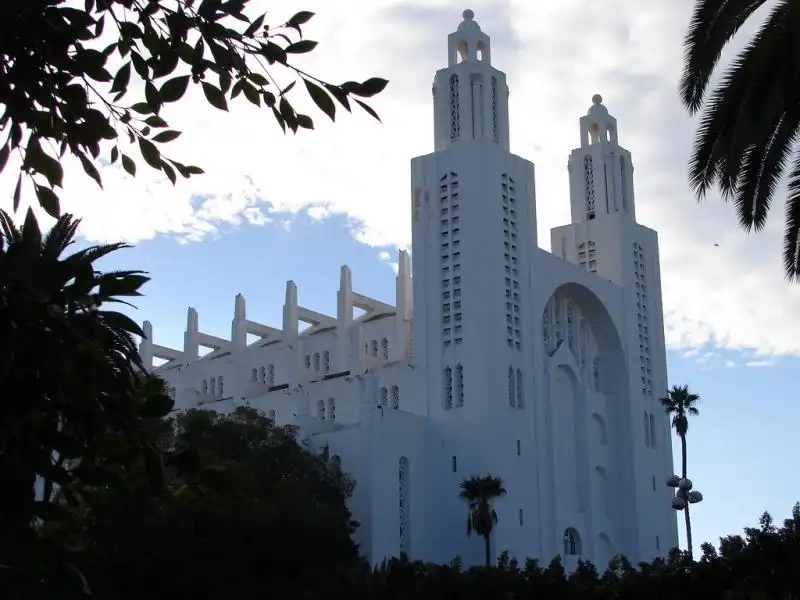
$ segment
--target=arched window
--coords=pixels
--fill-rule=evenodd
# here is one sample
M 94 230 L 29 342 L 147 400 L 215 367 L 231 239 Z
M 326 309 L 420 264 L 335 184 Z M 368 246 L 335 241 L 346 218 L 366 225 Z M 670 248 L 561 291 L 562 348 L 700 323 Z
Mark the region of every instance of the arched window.
M 380 390 L 380 406 L 385 407 L 389 406 L 388 405 L 388 389 L 385 387 L 381 387 Z
M 580 538 L 577 531 L 571 527 L 565 530 L 563 542 L 564 544 L 564 556 L 577 556 L 581 555 L 581 545 Z
M 325 403 L 322 399 L 317 402 L 317 416 L 320 420 L 324 420 L 325 418 Z
M 203 380 L 202 382 L 202 386 L 203 394 L 207 394 L 208 392 L 208 380 Z
M 336 416 L 336 412 L 335 399 L 329 397 L 327 407 L 327 420 L 335 420 Z
M 383 359 L 388 361 L 389 357 L 389 342 L 387 338 L 383 338 L 381 342 Z
M 453 381 L 452 368 L 448 366 L 444 370 L 443 393 L 443 406 L 446 411 L 453 407 L 453 392 L 452 385 Z
M 330 372 L 330 352 L 328 351 L 324 351 L 323 354 L 323 370 L 326 374 Z
M 515 375 L 513 367 L 509 367 L 508 374 L 508 402 L 511 407 L 515 407 L 516 396 L 515 387 Z
M 516 405 L 518 409 L 522 409 L 525 407 L 524 390 L 522 371 L 518 368 L 516 371 Z
M 391 406 L 394 410 L 399 408 L 399 388 L 397 385 L 393 385 L 391 389 Z
M 268 411 L 268 418 L 273 421 L 273 424 L 275 422 L 276 414 L 275 408 Z
M 409 555 L 410 539 L 409 523 L 410 507 L 409 480 L 410 476 L 409 469 L 409 462 L 407 457 L 403 456 L 398 460 L 398 468 L 399 532 L 399 550 L 401 554 Z
M 456 406 L 461 408 L 464 404 L 464 388 L 463 371 L 463 367 L 459 362 L 456 366 L 455 380 L 456 386 Z
M 310 369 L 311 367 L 311 357 L 308 353 L 304 356 L 304 360 L 305 368 Z

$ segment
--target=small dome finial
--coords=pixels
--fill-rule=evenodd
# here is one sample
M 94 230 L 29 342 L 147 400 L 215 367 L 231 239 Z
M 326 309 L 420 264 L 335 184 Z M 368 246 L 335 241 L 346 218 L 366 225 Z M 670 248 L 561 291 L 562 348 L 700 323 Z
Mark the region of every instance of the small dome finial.
M 470 21 L 474 19 L 474 14 L 473 10 L 469 9 L 467 9 L 463 11 L 462 16 L 464 20 L 466 20 Z
M 600 94 L 597 94 L 593 95 L 592 100 L 593 104 L 598 105 L 602 104 L 603 99 L 601 95 Z

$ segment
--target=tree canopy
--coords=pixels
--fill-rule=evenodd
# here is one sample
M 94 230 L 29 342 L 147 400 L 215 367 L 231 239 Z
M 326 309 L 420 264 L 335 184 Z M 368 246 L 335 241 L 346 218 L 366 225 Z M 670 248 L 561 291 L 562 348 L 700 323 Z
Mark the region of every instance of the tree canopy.
M 165 459 L 165 484 L 161 494 L 153 497 L 142 462 L 129 472 L 115 488 L 87 486 L 83 493 L 87 499 L 74 514 L 73 533 L 86 544 L 79 563 L 95 595 L 122 600 L 148 598 L 234 598 L 246 600 L 266 597 L 268 588 L 298 598 L 301 590 L 315 597 L 334 593 L 339 579 L 360 565 L 357 548 L 350 538 L 356 526 L 345 503 L 355 484 L 326 453 L 311 453 L 299 443 L 292 427 L 278 427 L 262 413 L 242 406 L 229 415 L 193 409 L 168 420 L 159 432 L 157 444 Z
M 331 84 L 292 65 L 294 57 L 315 50 L 318 42 L 302 38 L 302 28 L 314 15 L 301 10 L 282 23 L 269 25 L 266 13 L 251 17 L 245 13 L 251 0 L 4 0 L 0 5 L 0 174 L 13 154 L 18 154 L 22 164 L 13 198 L 14 211 L 18 208 L 25 181 L 32 181 L 37 201 L 51 216 L 60 214 L 57 189 L 62 186 L 64 171 L 61 159 L 68 154 L 79 160 L 84 172 L 102 186 L 100 165 L 119 162 L 131 176 L 138 172 L 134 152 L 151 168 L 161 172 L 175 184 L 178 175 L 185 178 L 202 173 L 201 167 L 183 164 L 163 151 L 164 145 L 180 136 L 161 115 L 163 105 L 180 101 L 191 84 L 198 86 L 210 105 L 226 112 L 230 101 L 238 97 L 268 110 L 283 130 L 314 129 L 313 117 L 296 111 L 288 95 L 298 81 L 319 109 L 333 121 L 338 105 L 350 112 L 354 104 L 377 119 L 378 115 L 364 100 L 382 91 L 388 82 L 380 78 Z M 280 83 L 276 68 L 294 77 L 286 83 Z

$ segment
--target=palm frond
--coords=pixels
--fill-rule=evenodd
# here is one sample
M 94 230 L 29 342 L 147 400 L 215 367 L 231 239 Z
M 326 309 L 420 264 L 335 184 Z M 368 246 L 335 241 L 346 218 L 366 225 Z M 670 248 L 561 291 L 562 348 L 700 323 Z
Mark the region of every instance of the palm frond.
M 779 6 L 745 48 L 736 56 L 709 98 L 701 117 L 689 166 L 690 184 L 701 199 L 713 185 L 718 185 L 725 201 L 732 199 L 735 195 L 743 160 L 753 145 L 766 142 L 764 131 L 779 121 L 785 107 L 783 91 L 775 66 L 783 61 L 781 50 L 787 43 L 783 35 L 788 9 L 781 11 Z
M 703 100 L 709 81 L 724 48 L 735 34 L 753 13 L 764 4 L 766 0 L 699 0 L 696 5 L 684 43 L 684 68 L 679 86 L 682 102 L 693 114 L 702 106 Z
M 21 232 L 16 226 L 10 215 L 4 210 L 0 209 L 0 227 L 2 230 L 2 237 L 6 239 L 9 244 L 19 241 L 21 237 Z
M 73 242 L 81 219 L 74 219 L 73 215 L 69 214 L 63 214 L 45 235 L 42 244 L 42 255 L 47 258 L 52 259 L 57 259 L 62 253 Z
M 785 211 L 785 226 L 783 255 L 785 272 L 788 279 L 795 281 L 800 280 L 800 155 L 797 155 L 789 174 L 787 193 L 787 199 Z

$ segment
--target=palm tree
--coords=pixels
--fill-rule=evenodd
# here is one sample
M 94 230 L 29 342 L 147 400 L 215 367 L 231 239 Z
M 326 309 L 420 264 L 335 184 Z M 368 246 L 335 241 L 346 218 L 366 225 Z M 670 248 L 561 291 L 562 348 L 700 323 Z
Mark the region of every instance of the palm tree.
M 473 531 L 484 538 L 485 546 L 485 561 L 487 567 L 491 565 L 491 532 L 498 519 L 497 515 L 491 504 L 493 500 L 503 496 L 507 493 L 502 478 L 488 476 L 473 476 L 462 481 L 460 485 L 460 498 L 467 502 L 469 507 L 467 526 L 467 534 L 471 535 Z
M 684 66 L 680 84 L 681 101 L 691 114 L 702 111 L 689 168 L 690 182 L 700 200 L 711 187 L 718 187 L 724 200 L 734 202 L 740 225 L 747 232 L 763 229 L 778 183 L 784 173 L 789 175 L 785 221 L 783 258 L 786 276 L 791 280 L 800 280 L 800 151 L 793 152 L 793 145 L 800 127 L 800 70 L 800 6 L 796 0 L 779 0 L 748 44 L 734 59 L 712 92 L 707 93 L 709 82 L 717 67 L 723 49 L 736 33 L 767 0 L 736 2 L 724 0 L 697 0 L 684 45 Z
M 36 517 L 46 522 L 60 514 L 52 509 L 54 485 L 74 499 L 78 483 L 102 484 L 112 463 L 128 461 L 142 451 L 156 478 L 161 459 L 144 434 L 144 425 L 167 414 L 173 405 L 160 380 L 146 375 L 134 337 L 144 333 L 127 315 L 107 308 L 137 295 L 148 278 L 140 271 L 98 272 L 95 261 L 125 247 L 124 243 L 88 247 L 66 256 L 62 255 L 74 241 L 79 222 L 67 214 L 58 219 L 50 231 L 43 234 L 31 210 L 19 228 L 5 211 L 0 210 L 0 388 L 11 395 L 0 406 L 0 530 L 10 534 L 0 537 L 0 564 L 8 566 L 21 559 L 19 550 Z M 42 501 L 37 503 L 36 480 L 43 483 Z
M 681 441 L 681 479 L 687 479 L 687 448 L 686 437 L 688 430 L 688 416 L 698 416 L 699 412 L 695 405 L 699 402 L 701 396 L 689 392 L 688 386 L 673 386 L 660 401 L 665 410 L 671 417 L 671 423 Z M 692 554 L 692 543 L 691 524 L 689 507 L 690 503 L 686 500 L 684 509 L 687 543 L 690 557 Z

